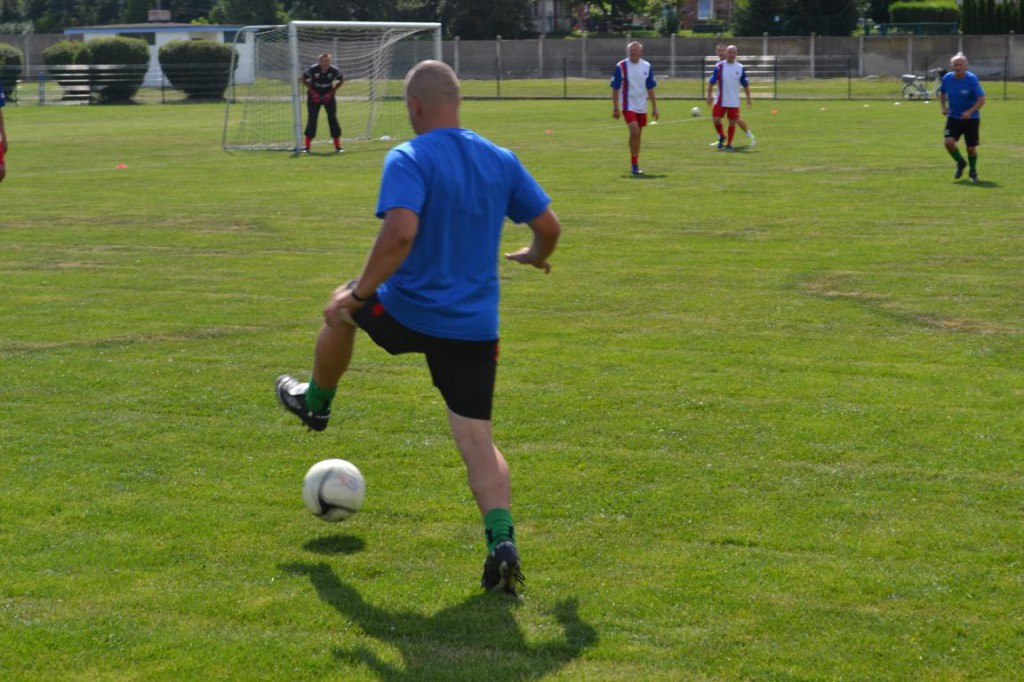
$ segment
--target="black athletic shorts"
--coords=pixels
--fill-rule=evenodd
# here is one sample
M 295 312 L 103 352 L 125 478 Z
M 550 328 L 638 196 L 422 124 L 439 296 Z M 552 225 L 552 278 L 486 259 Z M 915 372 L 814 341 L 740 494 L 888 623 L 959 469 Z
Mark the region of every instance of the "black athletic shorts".
M 375 293 L 353 316 L 354 321 L 367 333 L 376 344 L 391 354 L 420 353 L 425 355 L 432 379 L 451 411 L 463 417 L 485 420 L 491 419 L 498 353 L 498 339 L 483 341 L 471 341 L 440 338 L 421 333 L 404 326 L 387 312 Z
M 944 137 L 949 137 L 958 141 L 962 135 L 967 146 L 972 147 L 978 146 L 979 142 L 980 118 L 974 118 L 965 120 L 958 118 L 948 117 L 946 127 L 944 133 Z

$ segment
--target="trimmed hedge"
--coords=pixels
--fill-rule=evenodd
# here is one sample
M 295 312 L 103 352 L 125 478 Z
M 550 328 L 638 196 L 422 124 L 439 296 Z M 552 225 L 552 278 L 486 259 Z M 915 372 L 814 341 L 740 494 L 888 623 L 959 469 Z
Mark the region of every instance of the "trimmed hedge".
M 0 43 L 0 84 L 8 95 L 12 97 L 15 95 L 15 89 L 16 83 L 21 74 L 24 61 L 24 56 L 21 50 L 6 43 Z
M 174 40 L 163 45 L 159 50 L 159 61 L 164 74 L 175 88 L 184 92 L 189 99 L 222 99 L 229 82 L 232 59 L 235 52 L 233 47 L 223 43 L 206 40 Z
M 148 43 L 141 39 L 115 37 L 117 38 L 103 38 L 85 42 L 77 58 L 77 63 L 106 67 L 96 70 L 91 84 L 93 93 L 99 97 L 100 101 L 108 103 L 130 101 L 142 85 L 147 71 L 150 59 Z
M 53 44 L 44 51 L 43 59 L 49 70 L 67 92 L 85 87 L 85 78 L 79 72 L 60 68 L 66 66 L 92 66 L 88 71 L 88 90 L 102 102 L 108 103 L 130 101 L 142 85 L 148 68 L 150 58 L 148 45 L 144 40 L 118 37 L 99 39 L 87 42 L 63 41 Z
M 960 21 L 960 10 L 954 0 L 933 0 L 925 2 L 895 2 L 889 6 L 890 19 L 892 23 L 955 23 Z
M 44 50 L 43 55 L 43 61 L 47 66 L 72 65 L 78 63 L 78 55 L 82 51 L 84 43 L 77 41 L 67 40 L 55 43 Z

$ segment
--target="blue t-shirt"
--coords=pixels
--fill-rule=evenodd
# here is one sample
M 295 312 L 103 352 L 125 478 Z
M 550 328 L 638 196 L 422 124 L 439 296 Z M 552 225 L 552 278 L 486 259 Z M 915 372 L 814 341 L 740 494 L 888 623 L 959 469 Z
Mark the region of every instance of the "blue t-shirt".
M 6 104 L 5 98 L 5 94 L 2 85 L 0 85 L 0 107 L 2 107 Z
M 952 71 L 943 75 L 939 90 L 946 94 L 950 118 L 961 118 L 962 114 L 973 106 L 979 98 L 984 96 L 984 92 L 976 75 L 970 71 L 966 71 L 963 78 L 957 79 Z M 975 119 L 980 118 L 980 111 L 975 111 L 970 118 Z
M 499 279 L 497 266 L 502 228 L 506 217 L 519 224 L 540 216 L 551 200 L 511 151 L 500 147 L 467 129 L 435 129 L 391 149 L 385 159 L 376 214 L 382 218 L 390 208 L 409 209 L 419 216 L 419 228 L 409 255 L 395 273 L 378 288 L 378 295 L 391 315 L 407 327 L 432 336 L 464 340 L 488 340 L 498 338 Z

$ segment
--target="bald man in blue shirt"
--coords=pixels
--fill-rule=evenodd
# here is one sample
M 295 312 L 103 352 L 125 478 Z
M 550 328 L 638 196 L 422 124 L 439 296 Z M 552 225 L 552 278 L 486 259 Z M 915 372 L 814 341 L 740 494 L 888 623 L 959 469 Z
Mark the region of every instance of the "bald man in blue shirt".
M 504 257 L 546 272 L 562 228 L 545 193 L 513 153 L 460 126 L 460 89 L 455 72 L 443 62 L 428 60 L 417 65 L 407 74 L 405 86 L 408 116 L 417 137 L 392 149 L 385 158 L 376 215 L 384 220 L 360 277 L 336 289 L 324 312 L 325 322 L 317 339 L 312 377 L 308 384 L 283 374 L 276 383 L 278 401 L 312 430 L 325 429 L 337 386 L 352 356 L 356 331 L 361 329 L 390 354 L 423 353 L 433 381 L 446 404 L 449 426 L 467 470 L 468 482 L 483 519 L 488 552 L 480 585 L 487 590 L 514 594 L 523 580 L 512 519 L 509 467 L 493 440 L 491 415 L 498 354 L 499 246 L 505 218 L 530 226 L 532 243 Z

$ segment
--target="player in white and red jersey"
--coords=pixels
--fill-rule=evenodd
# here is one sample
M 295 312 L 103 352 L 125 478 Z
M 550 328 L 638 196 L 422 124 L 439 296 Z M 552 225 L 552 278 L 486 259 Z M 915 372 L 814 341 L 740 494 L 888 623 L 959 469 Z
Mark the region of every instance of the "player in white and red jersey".
M 647 124 L 647 99 L 651 101 L 651 117 L 656 121 L 659 116 L 654 90 L 656 85 L 651 64 L 641 58 L 643 45 L 635 40 L 628 45 L 628 58 L 617 63 L 611 80 L 613 107 L 613 118 L 617 119 L 621 116 L 629 126 L 629 143 L 631 158 L 631 171 L 633 175 L 643 175 L 643 171 L 639 169 L 638 162 L 641 143 L 642 130 Z
M 713 124 L 720 137 L 718 148 L 731 151 L 736 124 L 740 111 L 741 89 L 745 92 L 748 108 L 752 107 L 751 93 L 745 70 L 742 64 L 736 61 L 737 49 L 733 44 L 726 48 L 726 58 L 715 66 L 709 81 L 707 101 L 712 107 Z M 722 125 L 722 117 L 727 117 L 729 121 L 727 137 Z
M 743 131 L 747 138 L 751 147 L 756 146 L 756 138 L 746 121 L 740 113 L 736 120 L 736 125 Z M 726 53 L 727 43 L 718 43 L 715 47 L 715 53 L 717 57 L 717 61 L 722 61 L 726 59 Z M 725 139 L 723 135 L 717 135 L 715 141 L 709 144 L 713 147 L 717 147 L 720 143 L 724 143 Z

